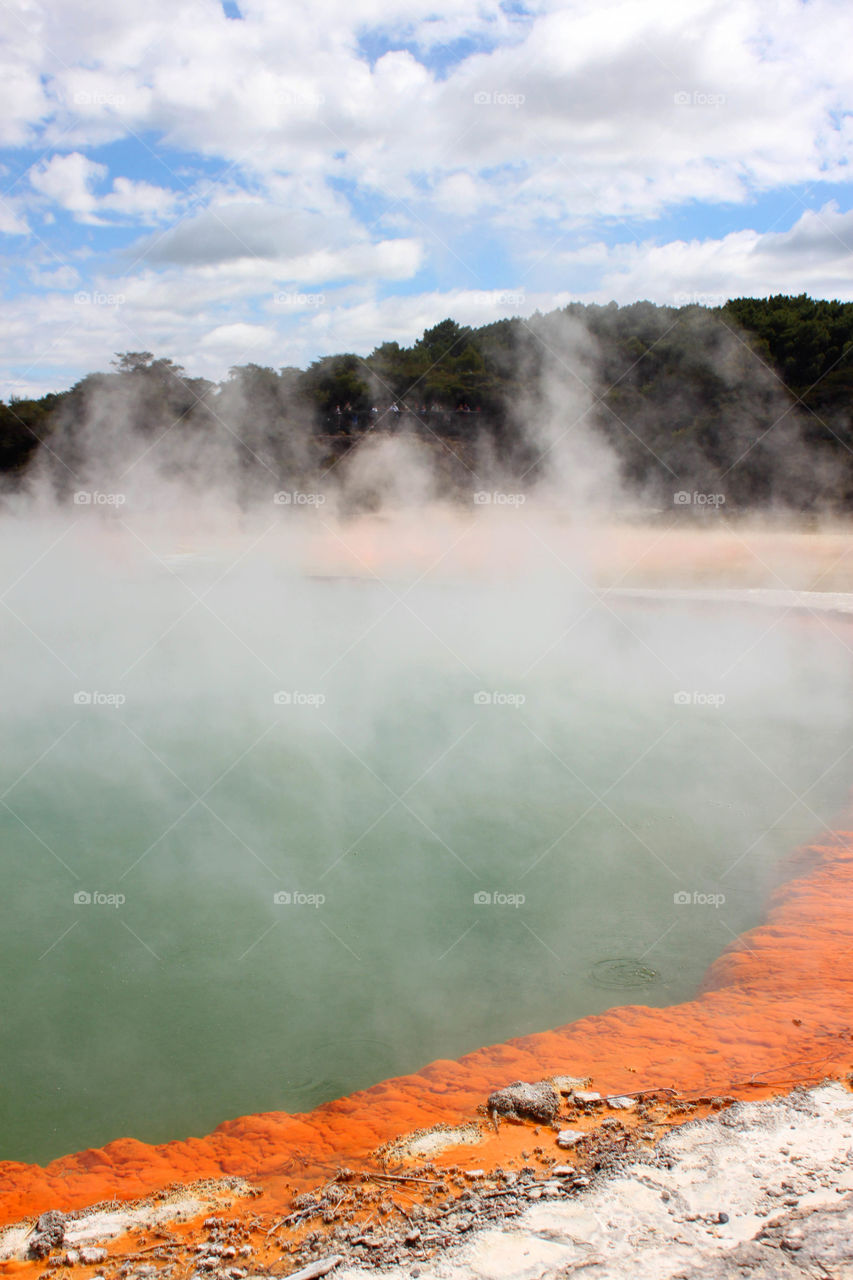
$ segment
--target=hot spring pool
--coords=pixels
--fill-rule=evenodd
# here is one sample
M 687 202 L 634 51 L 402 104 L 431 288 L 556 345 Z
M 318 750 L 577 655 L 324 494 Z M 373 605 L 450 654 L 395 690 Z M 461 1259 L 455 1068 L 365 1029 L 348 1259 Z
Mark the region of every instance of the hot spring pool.
M 168 569 L 141 551 L 119 557 L 71 536 L 45 554 L 11 589 L 3 645 L 3 894 L 0 945 L 4 987 L 1 1083 L 3 1158 L 40 1162 L 127 1134 L 151 1142 L 207 1132 L 228 1117 L 264 1110 L 300 1110 L 434 1060 L 626 1003 L 669 1004 L 692 996 L 709 964 L 737 934 L 757 923 L 783 860 L 800 842 L 822 838 L 849 792 L 850 652 L 828 628 L 806 617 L 678 603 L 595 601 L 569 573 L 511 581 L 311 580 L 273 556 L 245 558 L 233 566 L 195 559 Z M 5 553 L 4 580 L 11 583 L 36 555 L 14 539 Z

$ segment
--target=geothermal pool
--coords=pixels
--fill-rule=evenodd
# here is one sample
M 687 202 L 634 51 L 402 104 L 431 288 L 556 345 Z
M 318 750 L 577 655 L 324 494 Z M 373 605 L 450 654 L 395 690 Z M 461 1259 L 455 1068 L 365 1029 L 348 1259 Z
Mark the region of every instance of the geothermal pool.
M 153 1142 L 207 1132 L 227 1117 L 265 1110 L 298 1111 L 426 1063 L 625 1003 L 666 1005 L 693 996 L 709 963 L 742 931 L 756 924 L 792 850 L 825 834 L 849 794 L 850 650 L 830 627 L 807 615 L 683 602 L 597 598 L 567 566 L 514 575 L 396 571 L 378 578 L 310 574 L 274 543 L 223 554 L 162 554 L 154 542 L 86 526 L 63 535 L 57 526 L 8 537 L 2 559 L 9 608 L 3 640 L 2 854 L 6 888 L 0 908 L 0 963 L 5 980 L 0 1090 L 2 1158 L 37 1162 L 126 1135 Z

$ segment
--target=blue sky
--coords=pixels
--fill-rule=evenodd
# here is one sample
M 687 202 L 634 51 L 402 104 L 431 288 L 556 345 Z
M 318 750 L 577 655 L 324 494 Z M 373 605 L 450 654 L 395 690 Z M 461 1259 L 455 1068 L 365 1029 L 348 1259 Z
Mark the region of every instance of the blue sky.
M 853 187 L 848 160 L 851 131 L 849 79 L 838 53 L 853 23 L 843 0 L 717 3 L 517 4 L 484 9 L 468 0 L 447 0 L 439 10 L 419 0 L 322 0 L 307 14 L 272 3 L 161 0 L 112 7 L 101 0 L 59 0 L 47 10 L 22 5 L 5 10 L 0 123 L 0 230 L 4 244 L 5 335 L 0 395 L 41 394 L 108 364 L 115 351 L 145 348 L 177 359 L 194 373 L 221 378 L 234 363 L 304 364 L 333 350 L 366 353 L 386 338 L 408 343 L 447 314 L 471 325 L 581 301 L 718 302 L 729 296 L 805 291 L 823 297 L 853 298 Z

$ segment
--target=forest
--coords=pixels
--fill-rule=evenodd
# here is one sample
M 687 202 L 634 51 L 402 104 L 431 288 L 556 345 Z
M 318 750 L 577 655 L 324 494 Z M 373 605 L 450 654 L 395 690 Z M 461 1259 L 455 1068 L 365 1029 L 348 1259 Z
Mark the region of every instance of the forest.
M 260 482 L 279 487 L 321 474 L 357 449 L 363 437 L 409 432 L 434 453 L 449 494 L 464 491 L 486 463 L 509 482 L 532 483 L 549 467 L 550 441 L 579 428 L 607 444 L 626 490 L 666 506 L 682 488 L 724 492 L 729 506 L 750 509 L 776 504 L 804 511 L 853 509 L 853 303 L 778 295 L 764 299 L 736 298 L 717 308 L 575 303 L 547 314 L 509 318 L 475 329 L 445 318 L 408 347 L 387 340 L 365 358 L 350 352 L 323 356 L 306 368 L 241 365 L 219 383 L 192 376 L 170 358 L 147 352 L 118 353 L 109 372 L 89 373 L 67 391 L 0 404 L 0 475 L 5 492 L 24 490 L 36 475 L 47 476 L 58 497 L 67 496 L 97 464 L 100 475 L 118 474 L 139 449 L 169 435 L 172 466 L 205 477 L 208 459 L 227 442 L 247 493 Z

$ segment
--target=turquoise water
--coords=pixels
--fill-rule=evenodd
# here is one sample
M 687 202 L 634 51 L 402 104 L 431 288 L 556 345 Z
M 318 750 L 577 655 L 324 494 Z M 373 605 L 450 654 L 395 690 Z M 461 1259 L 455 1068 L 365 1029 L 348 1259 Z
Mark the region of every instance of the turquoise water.
M 428 1062 L 630 1001 L 659 1005 L 691 997 L 707 966 L 738 933 L 758 922 L 783 858 L 801 841 L 821 838 L 849 792 L 850 709 L 837 692 L 849 677 L 850 652 L 819 625 L 766 614 L 651 605 L 596 606 L 569 578 L 509 583 L 305 580 L 274 560 L 247 560 L 217 582 L 223 565 L 192 563 L 176 577 L 145 561 L 119 562 L 73 542 L 39 562 L 11 591 L 3 641 L 3 898 L 0 907 L 0 962 L 4 979 L 0 1092 L 2 1157 L 39 1161 L 127 1134 L 151 1142 L 206 1132 L 228 1117 L 268 1109 L 300 1110 Z M 7 580 L 34 557 L 16 544 L 5 565 Z

